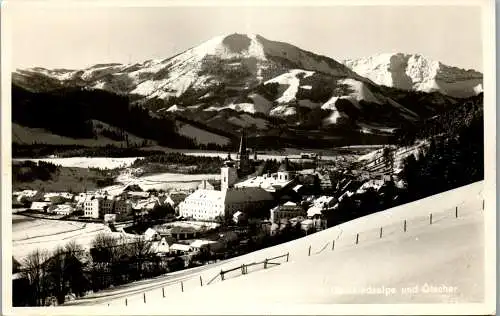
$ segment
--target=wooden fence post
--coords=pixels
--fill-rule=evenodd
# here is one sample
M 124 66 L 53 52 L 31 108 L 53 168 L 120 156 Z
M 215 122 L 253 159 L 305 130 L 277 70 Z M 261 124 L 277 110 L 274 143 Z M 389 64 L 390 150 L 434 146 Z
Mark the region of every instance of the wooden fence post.
M 290 261 L 289 260 L 289 252 L 287 252 L 287 256 L 286 259 L 287 257 L 286 262 Z
M 183 280 L 182 282 L 181 280 L 181 292 L 184 292 Z
M 458 206 L 456 206 L 455 213 L 455 217 L 458 218 Z
M 432 224 L 432 213 L 430 213 L 430 224 Z
M 146 298 L 145 293 L 144 291 L 143 296 L 144 303 L 146 303 Z
M 482 205 L 482 210 L 484 210 L 485 205 L 485 201 L 483 198 Z
M 245 273 L 245 268 L 244 270 L 245 266 L 243 263 L 241 266 L 241 271 L 243 276 Z
M 264 261 L 264 269 L 267 269 L 267 257 Z
M 335 240 L 332 240 L 332 252 L 335 248 Z
M 380 229 L 379 238 L 382 238 L 383 233 L 383 229 L 381 226 Z
M 311 244 L 309 247 L 308 256 L 312 255 L 311 254 Z
M 202 276 L 200 274 L 200 285 L 203 286 Z
M 162 294 L 163 298 L 165 298 L 165 294 L 164 287 L 162 287 Z
M 356 244 L 358 244 L 359 240 L 359 233 L 357 233 L 356 236 Z
M 125 300 L 125 306 L 128 306 L 128 302 L 126 297 Z
M 407 230 L 407 221 L 405 218 L 404 223 L 404 232 L 408 231 Z
M 224 281 L 224 273 L 222 269 L 221 270 L 220 274 L 221 276 L 221 280 Z

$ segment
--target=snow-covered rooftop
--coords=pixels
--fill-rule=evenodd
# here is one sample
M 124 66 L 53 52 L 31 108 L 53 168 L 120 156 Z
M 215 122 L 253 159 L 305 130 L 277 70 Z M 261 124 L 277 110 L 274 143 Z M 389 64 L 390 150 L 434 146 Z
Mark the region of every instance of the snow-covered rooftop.
M 272 192 L 276 190 L 276 188 L 281 188 L 286 186 L 294 180 L 284 180 L 279 178 L 277 174 L 272 174 L 269 176 L 267 175 L 254 177 L 247 179 L 241 182 L 235 184 L 235 188 L 250 187 L 259 187 Z
M 193 248 L 200 248 L 206 245 L 214 244 L 218 242 L 207 240 L 195 240 L 194 242 L 190 243 L 190 245 L 189 246 Z

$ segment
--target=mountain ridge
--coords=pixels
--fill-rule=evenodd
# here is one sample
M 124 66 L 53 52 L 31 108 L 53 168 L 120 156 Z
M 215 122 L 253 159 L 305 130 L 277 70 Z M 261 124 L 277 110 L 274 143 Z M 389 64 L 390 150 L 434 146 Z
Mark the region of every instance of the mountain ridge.
M 384 53 L 356 59 L 346 59 L 342 63 L 359 74 L 368 78 L 377 84 L 407 90 L 430 92 L 437 91 L 443 94 L 455 97 L 469 97 L 477 94 L 483 91 L 482 82 L 483 77 L 481 73 L 475 70 L 471 69 L 466 70 L 461 68 L 447 65 L 439 61 L 432 60 L 420 54 L 394 53 Z
M 35 93 L 78 87 L 90 91 L 105 91 L 127 97 L 129 104 L 147 108 L 151 117 L 186 119 L 219 130 L 237 131 L 244 128 L 257 135 L 278 137 L 283 135 L 283 126 L 290 130 L 316 130 L 325 138 L 333 138 L 352 133 L 390 135 L 397 129 L 407 126 L 433 115 L 458 102 L 454 96 L 441 93 L 436 89 L 423 92 L 412 87 L 416 78 L 425 79 L 436 79 L 442 87 L 447 79 L 453 85 L 458 75 L 464 75 L 453 67 L 447 68 L 437 76 L 440 63 L 434 63 L 421 58 L 412 60 L 411 76 L 406 75 L 406 66 L 388 75 L 383 62 L 356 63 L 362 65 L 375 66 L 382 69 L 365 76 L 351 64 L 352 70 L 346 65 L 331 58 L 313 53 L 284 42 L 271 41 L 257 34 L 242 34 L 234 33 L 215 37 L 168 58 L 148 60 L 140 63 L 128 64 L 111 63 L 97 64 L 81 70 L 56 69 L 52 70 L 38 67 L 16 71 L 12 76 L 13 85 Z M 400 82 L 408 81 L 406 86 L 391 87 L 393 82 Z M 398 54 L 403 64 L 407 58 L 405 54 Z M 473 79 L 483 81 L 474 71 Z

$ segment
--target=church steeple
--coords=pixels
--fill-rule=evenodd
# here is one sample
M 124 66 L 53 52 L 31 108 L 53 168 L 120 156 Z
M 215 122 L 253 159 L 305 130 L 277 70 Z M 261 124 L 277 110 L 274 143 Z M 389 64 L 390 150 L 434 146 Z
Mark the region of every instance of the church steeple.
M 250 162 L 249 155 L 247 149 L 247 139 L 246 134 L 244 129 L 243 128 L 242 133 L 240 140 L 240 143 L 238 155 L 239 162 L 238 165 L 238 171 L 240 175 L 246 175 L 250 173 Z
M 247 153 L 247 144 L 245 131 L 243 128 L 240 140 L 239 154 L 240 156 L 248 154 Z

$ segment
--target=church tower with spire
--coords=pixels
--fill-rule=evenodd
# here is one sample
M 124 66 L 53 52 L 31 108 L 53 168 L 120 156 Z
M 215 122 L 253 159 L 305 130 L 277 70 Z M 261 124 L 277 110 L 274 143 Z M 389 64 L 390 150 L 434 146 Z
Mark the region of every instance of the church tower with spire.
M 238 164 L 238 171 L 241 176 L 247 175 L 247 174 L 251 173 L 251 168 L 249 154 L 247 148 L 247 140 L 245 130 L 243 130 L 241 136 L 239 149 L 238 156 L 239 163 Z

